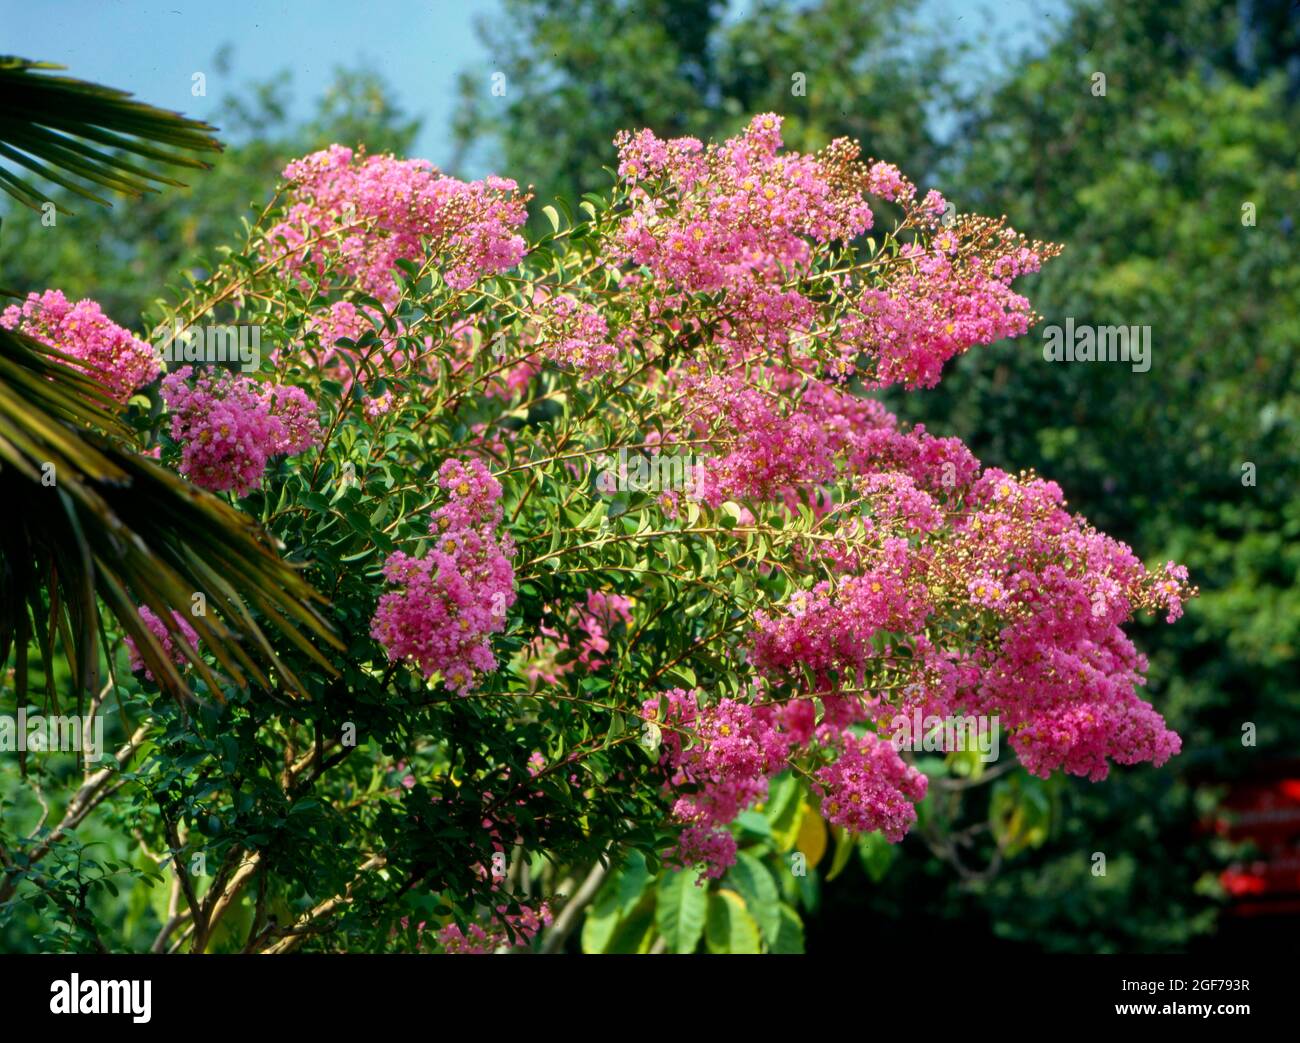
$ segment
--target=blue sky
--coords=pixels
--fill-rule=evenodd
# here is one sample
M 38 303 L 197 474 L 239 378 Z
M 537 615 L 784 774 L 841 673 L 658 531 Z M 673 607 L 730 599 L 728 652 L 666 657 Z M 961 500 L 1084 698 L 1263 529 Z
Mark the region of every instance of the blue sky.
M 287 68 L 293 72 L 294 111 L 306 115 L 338 66 L 365 66 L 383 74 L 406 111 L 424 118 L 418 152 L 436 160 L 447 134 L 457 73 L 467 65 L 491 62 L 472 29 L 476 13 L 492 13 L 494 3 L 442 0 L 224 0 L 42 0 L 38 3 L 6 4 L 4 52 L 66 64 L 70 74 L 130 91 L 154 105 L 212 119 L 222 96 Z M 212 59 L 223 44 L 234 45 L 229 78 L 218 75 Z M 191 90 L 195 71 L 206 74 L 206 97 L 193 97 Z
M 423 117 L 423 127 L 415 152 L 436 162 L 444 161 L 457 74 L 466 67 L 482 70 L 486 90 L 494 63 L 473 29 L 476 18 L 491 19 L 498 6 L 491 0 L 179 0 L 44 0 L 6 5 L 4 52 L 66 64 L 72 75 L 128 90 L 150 103 L 211 120 L 223 95 L 289 67 L 293 72 L 294 112 L 307 115 L 337 66 L 366 66 L 381 73 L 406 112 Z M 1000 40 L 999 51 L 1034 45 L 1061 10 L 1064 0 L 925 0 L 924 12 L 969 40 L 984 32 Z M 219 75 L 212 60 L 224 43 L 234 47 L 229 76 Z M 195 72 L 206 74 L 207 97 L 193 97 L 191 88 Z

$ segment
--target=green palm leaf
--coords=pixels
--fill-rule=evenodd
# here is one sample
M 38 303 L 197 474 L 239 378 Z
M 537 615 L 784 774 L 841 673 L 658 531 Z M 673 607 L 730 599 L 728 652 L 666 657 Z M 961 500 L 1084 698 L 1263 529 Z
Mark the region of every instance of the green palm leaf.
M 39 210 L 47 195 L 14 168 L 21 168 L 93 202 L 110 205 L 91 185 L 136 197 L 155 190 L 155 184 L 182 185 L 178 181 L 128 157 L 135 156 L 160 164 L 207 170 L 209 164 L 186 153 L 222 150 L 209 125 L 133 100 L 128 93 L 72 78 L 50 74 L 62 66 L 0 55 L 0 188 L 24 205 Z
M 104 433 L 125 435 L 119 422 L 94 400 L 103 395 L 92 380 L 68 365 L 60 353 L 22 335 L 0 329 L 0 497 L 12 507 L 0 525 L 0 662 L 6 662 L 12 645 L 19 651 L 15 686 L 21 700 L 27 692 L 26 647 L 34 639 L 43 654 L 48 695 L 55 698 L 51 668 L 56 642 L 61 643 L 81 692 L 97 685 L 101 636 L 98 599 L 102 598 L 161 685 L 179 696 L 190 693 L 188 685 L 139 616 L 135 605 L 143 603 L 169 625 L 170 636 L 211 691 L 219 693 L 219 681 L 195 649 L 187 645 L 170 613 L 180 611 L 230 682 L 286 693 L 302 692 L 301 681 L 282 663 L 254 617 L 250 604 L 325 672 L 335 672 L 318 645 L 341 647 L 318 610 L 326 601 L 278 553 L 270 538 L 249 518 L 219 498 L 188 483 L 150 459 L 128 451 Z

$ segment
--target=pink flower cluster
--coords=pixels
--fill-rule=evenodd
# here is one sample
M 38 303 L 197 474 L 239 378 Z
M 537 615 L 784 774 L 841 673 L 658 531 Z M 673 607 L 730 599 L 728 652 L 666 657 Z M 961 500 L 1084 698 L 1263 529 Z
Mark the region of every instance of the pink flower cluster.
M 816 416 L 802 411 L 791 411 L 776 389 L 763 386 L 745 374 L 706 375 L 687 372 L 679 375 L 678 385 L 690 406 L 688 437 L 704 441 L 717 432 L 715 443 L 720 455 L 700 469 L 701 482 L 694 491 L 696 498 L 715 507 L 727 499 L 769 501 L 780 499 L 785 493 L 830 481 L 835 477 L 834 442 Z
M 701 708 L 695 693 L 673 688 L 643 703 L 641 716 L 661 729 L 664 764 L 669 773 L 668 787 L 680 793 L 673 806 L 674 817 L 684 827 L 671 857 L 683 867 L 703 863 L 706 875 L 718 879 L 735 860 L 735 839 L 723 828 L 747 807 L 767 796 L 769 778 L 783 770 L 793 747 L 806 742 L 812 734 L 814 708 L 810 701 L 793 701 L 784 705 L 751 703 L 725 698 L 715 705 Z
M 704 479 L 695 497 L 715 507 L 726 499 L 797 503 L 812 489 L 839 478 L 901 471 L 920 489 L 942 496 L 968 485 L 980 468 L 977 460 L 957 438 L 934 438 L 921 426 L 903 432 L 894 416 L 877 401 L 852 394 L 839 385 L 769 366 L 762 374 L 715 376 L 679 375 L 678 382 L 688 404 L 686 435 L 698 441 L 711 441 L 719 455 L 702 468 Z
M 916 819 L 915 804 L 926 795 L 927 779 L 919 770 L 905 762 L 892 744 L 873 733 L 849 730 L 857 715 L 832 697 L 825 700 L 822 724 L 816 724 L 817 708 L 812 699 L 796 699 L 781 703 L 749 703 L 728 699 L 701 709 L 695 694 L 674 688 L 643 704 L 641 715 L 661 728 L 664 767 L 669 771 L 668 788 L 678 793 L 672 815 L 683 828 L 669 858 L 683 866 L 702 866 L 704 877 L 720 878 L 736 859 L 736 841 L 725 828 L 742 810 L 767 796 L 769 778 L 785 769 L 793 753 L 812 752 L 825 763 L 814 772 L 814 788 L 821 799 L 821 811 L 827 821 L 856 833 L 881 832 L 890 842 L 898 842 Z
M 928 436 L 891 431 L 879 464 L 910 465 L 910 472 L 871 472 L 860 482 L 867 515 L 845 513 L 817 552 L 838 577 L 796 594 L 778 615 L 756 612 L 751 661 L 770 680 L 790 680 L 810 668 L 820 687 L 851 692 L 861 718 L 878 718 L 895 711 L 887 692 L 871 693 L 871 674 L 904 652 L 906 686 L 901 705 L 935 715 L 966 713 L 998 715 L 1024 765 L 1038 775 L 1058 769 L 1100 780 L 1111 763 L 1163 762 L 1179 749 L 1179 739 L 1135 692 L 1147 665 L 1120 627 L 1139 609 L 1163 610 L 1172 621 L 1189 593 L 1186 570 L 1173 564 L 1149 574 L 1128 548 L 1066 511 L 1056 484 L 989 468 L 973 478 L 952 454 L 937 476 L 924 459 Z M 941 625 L 956 645 L 938 647 L 928 635 Z M 958 510 L 939 512 L 941 498 Z
M 223 370 L 216 373 L 200 370 L 196 376 L 189 365 L 163 378 L 162 394 L 171 414 L 171 435 L 182 447 L 180 472 L 205 489 L 218 492 L 229 490 L 242 497 L 258 487 L 270 458 L 277 455 L 297 455 L 318 444 L 321 434 L 315 406 L 301 388 L 265 383 Z
M 158 640 L 166 656 L 178 666 L 184 666 L 187 662 L 185 654 L 175 642 L 163 622 L 149 607 L 141 605 L 137 611 L 141 619 Z M 152 681 L 156 680 L 151 671 L 146 668 L 145 663 L 134 640 L 129 636 L 124 639 L 129 658 L 129 667 L 132 672 L 143 672 L 146 679 Z M 198 634 L 180 612 L 173 612 L 172 617 L 176 626 L 190 647 L 197 650 L 198 646 Z
M 579 302 L 569 295 L 559 295 L 545 301 L 539 311 L 543 329 L 542 342 L 542 353 L 549 361 L 566 368 L 571 368 L 588 377 L 596 376 L 612 368 L 617 357 L 617 348 L 610 342 L 606 320 L 594 306 Z
M 522 905 L 518 914 L 510 914 L 506 905 L 497 906 L 494 918 L 496 922 L 486 927 L 476 923 L 469 926 L 468 932 L 463 932 L 457 924 L 447 925 L 438 932 L 437 940 L 446 954 L 492 954 L 504 948 L 519 947 L 526 944 L 553 921 L 548 905 L 544 903 L 536 910 Z
M 850 732 L 839 732 L 830 739 L 830 745 L 837 749 L 835 760 L 815 772 L 816 787 L 821 797 L 821 810 L 827 821 L 855 833 L 880 832 L 891 842 L 898 842 L 916 820 L 915 804 L 926 796 L 928 780 L 924 774 L 904 761 L 891 743 L 871 731 L 856 735 Z
M 757 668 L 777 676 L 810 668 L 819 679 L 839 674 L 861 687 L 867 666 L 878 656 L 871 639 L 878 632 L 914 632 L 922 629 L 932 609 L 924 582 L 918 582 L 918 575 L 923 576 L 917 552 L 906 538 L 885 536 L 859 574 L 844 577 L 836 584 L 824 580 L 808 591 L 799 591 L 790 598 L 786 612 L 774 619 L 761 610 L 756 612 L 752 659 Z
M 159 355 L 151 346 L 107 318 L 98 304 L 88 298 L 71 304 L 60 290 L 48 290 L 41 294 L 30 293 L 22 305 L 10 305 L 0 315 L 0 327 L 21 332 L 72 357 L 80 367 L 102 384 L 110 397 L 124 404 L 135 391 L 156 379 L 163 372 Z
M 1006 623 L 974 691 L 964 693 L 964 702 L 976 712 L 998 712 L 1012 735 L 1012 743 L 1028 771 L 1044 776 L 1057 768 L 1098 781 L 1108 774 L 1108 762 L 1164 764 L 1182 745 L 1157 712 L 1135 694 L 1148 664 L 1120 627 L 1137 609 L 1164 610 L 1168 621 L 1176 620 L 1189 590 L 1186 569 L 1169 562 L 1160 574 L 1150 574 L 1127 546 L 1104 535 L 1066 511 L 1060 487 L 1037 478 L 1016 478 L 989 468 L 970 489 L 968 514 L 958 522 L 950 551 L 974 575 L 967 580 L 966 595 L 975 606 L 995 610 Z
M 515 181 L 494 177 L 469 183 L 445 176 L 425 160 L 397 160 L 390 155 L 363 156 L 337 144 L 290 163 L 283 172 L 289 183 L 289 207 L 282 221 L 269 230 L 264 250 L 277 256 L 284 249 L 276 242 L 282 238 L 290 249 L 281 260 L 288 272 L 302 271 L 309 253 L 319 275 L 331 264 L 350 283 L 390 306 L 397 299 L 398 285 L 393 269 L 399 259 L 422 263 L 430 256 L 439 258 L 444 279 L 453 289 L 466 289 L 481 277 L 509 270 L 521 261 L 527 244 L 517 230 L 526 220 L 526 197 L 519 195 Z
M 501 486 L 479 459 L 465 464 L 449 458 L 439 470 L 439 486 L 449 494 L 448 502 L 433 513 L 429 531 L 434 538 L 433 549 L 422 559 L 398 551 L 384 563 L 384 578 L 397 588 L 381 595 L 371 626 L 371 635 L 382 644 L 391 660 L 411 660 L 428 677 L 438 671 L 447 689 L 465 694 L 475 687 L 477 673 L 493 671 L 497 665 L 488 637 L 505 629 L 507 611 L 515 602 L 512 540 L 509 534 L 497 534 L 503 516 L 500 505 Z
M 872 227 L 872 212 L 848 175 L 857 147 L 842 139 L 818 155 L 781 154 L 780 117 L 768 114 L 755 117 L 743 134 L 714 147 L 689 138 L 663 142 L 648 131 L 618 136 L 619 174 L 629 182 L 632 210 L 622 221 L 610 261 L 647 267 L 669 306 L 679 294 L 726 293 L 726 324 L 720 331 L 721 340 L 745 355 L 788 343 L 791 331 L 810 327 L 815 309 L 808 295 L 785 285 L 811 273 L 815 244 L 851 240 Z
M 620 175 L 628 186 L 630 208 L 606 254 L 612 264 L 644 267 L 656 291 L 646 306 L 647 317 L 674 332 L 708 328 L 711 338 L 735 359 L 759 363 L 786 347 L 806 356 L 804 369 L 812 373 L 819 363 L 835 380 L 857 375 L 870 385 L 932 386 L 945 362 L 971 346 L 1025 333 L 1034 317 L 1026 300 L 1009 289 L 1012 278 L 1034 271 L 1058 249 L 1050 244 L 1029 243 L 1001 222 L 970 216 L 954 217 L 944 196 L 932 190 L 919 200 L 917 188 L 889 163 L 862 164 L 857 145 L 841 138 L 814 156 L 781 152 L 780 117 L 757 115 L 742 134 L 714 147 L 687 138 L 664 142 L 648 131 L 619 135 Z M 900 250 L 851 263 L 830 247 L 849 244 L 874 224 L 867 192 L 901 206 Z M 622 278 L 625 289 L 643 285 L 641 273 L 627 270 Z M 627 328 L 625 335 L 651 339 L 652 330 Z M 826 271 L 826 259 L 835 259 L 835 271 Z
M 974 346 L 1025 334 L 1035 318 L 1027 299 L 1009 288 L 1012 276 L 1040 269 L 1040 253 L 1017 244 L 1014 252 L 1025 255 L 1019 264 L 1009 264 L 1006 254 L 972 253 L 952 256 L 962 245 L 969 225 L 963 222 L 956 231 L 938 233 L 931 248 L 909 242 L 899 253 L 901 263 L 886 287 L 865 287 L 838 331 L 842 353 L 859 352 L 872 357 L 874 368 L 869 382 L 879 387 L 901 382 L 910 386 L 932 387 L 938 382 L 944 363 Z

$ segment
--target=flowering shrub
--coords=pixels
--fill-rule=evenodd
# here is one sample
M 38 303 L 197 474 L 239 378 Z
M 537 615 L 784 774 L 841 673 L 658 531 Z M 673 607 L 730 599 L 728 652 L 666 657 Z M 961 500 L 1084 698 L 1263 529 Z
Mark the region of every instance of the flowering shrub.
M 463 952 L 562 942 L 590 901 L 582 942 L 589 948 L 798 947 L 796 906 L 810 897 L 795 854 L 814 866 L 833 835 L 838 866 L 856 844 L 868 860 L 908 833 L 931 786 L 982 770 L 960 751 L 926 759 L 889 741 L 896 714 L 998 716 L 1017 759 L 1035 778 L 1061 771 L 1103 780 L 1112 764 L 1164 763 L 1180 742 L 1138 693 L 1147 664 L 1122 628 L 1136 613 L 1159 611 L 1172 623 L 1193 591 L 1175 564 L 1148 571 L 1129 548 L 1088 526 L 1050 480 L 983 467 L 959 440 L 904 426 L 868 393 L 885 386 L 931 387 L 955 355 L 1028 329 L 1036 317 L 1012 283 L 1059 253 L 990 219 L 963 214 L 842 140 L 811 156 L 782 151 L 779 118 L 764 114 L 723 144 L 622 134 L 610 195 L 586 197 L 576 218 L 545 207 L 553 232 L 526 245 L 524 197 L 504 178 L 464 184 L 423 163 L 332 148 L 289 164 L 278 209 L 168 317 L 191 325 L 224 309 L 276 346 L 256 375 L 179 369 L 161 381 L 162 413 L 140 424 L 145 449 L 207 489 L 226 491 L 271 532 L 331 602 L 331 619 L 347 649 L 331 679 L 299 648 L 276 648 L 302 685 L 198 692 L 214 707 L 187 727 L 159 693 L 134 691 L 164 736 L 138 777 L 179 832 L 161 847 L 203 847 L 219 870 L 193 885 L 209 899 L 170 929 L 197 948 L 420 947 Z M 596 462 L 623 449 L 648 454 L 652 470 L 689 453 L 700 481 L 623 490 L 598 481 Z M 98 359 L 48 293 L 21 321 L 80 359 Z M 243 909 L 237 936 L 216 934 L 216 910 Z
M 427 677 L 436 673 L 448 689 L 464 694 L 473 689 L 476 675 L 497 667 L 488 636 L 504 629 L 506 610 L 515 602 L 514 573 L 510 560 L 514 545 L 508 534 L 498 540 L 501 487 L 480 460 L 472 459 L 467 466 L 451 458 L 440 468 L 440 484 L 449 496 L 448 502 L 433 513 L 428 530 L 434 538 L 432 551 L 420 560 L 397 551 L 384 565 L 384 577 L 400 589 L 380 597 L 371 633 L 393 660 L 411 660 Z

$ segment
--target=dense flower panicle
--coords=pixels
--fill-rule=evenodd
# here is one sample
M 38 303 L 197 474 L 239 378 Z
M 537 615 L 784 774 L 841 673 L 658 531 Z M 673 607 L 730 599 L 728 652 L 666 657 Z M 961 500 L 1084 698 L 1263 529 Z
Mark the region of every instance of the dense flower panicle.
M 715 507 L 727 499 L 767 501 L 781 499 L 783 492 L 829 482 L 835 475 L 834 445 L 828 432 L 812 417 L 801 411 L 791 411 L 774 391 L 740 375 L 706 375 L 687 372 L 678 377 L 678 385 L 691 404 L 689 438 L 704 441 L 714 431 L 720 432 L 719 446 L 725 453 L 704 465 L 695 497 Z
M 880 831 L 890 842 L 899 842 L 916 819 L 915 803 L 925 798 L 928 780 L 922 772 L 905 762 L 892 744 L 871 731 L 858 735 L 842 731 L 831 740 L 837 751 L 836 759 L 815 773 L 816 787 L 821 797 L 821 811 L 827 821 L 855 833 Z
M 807 330 L 816 312 L 807 296 L 785 286 L 790 276 L 805 277 L 811 272 L 814 245 L 851 240 L 872 227 L 872 211 L 846 175 L 852 161 L 854 145 L 841 140 L 816 156 L 780 155 L 780 116 L 756 116 L 744 133 L 720 145 L 703 147 L 694 138 L 662 143 L 649 132 L 619 135 L 620 173 L 630 185 L 632 211 L 623 221 L 610 255 L 612 262 L 644 266 L 666 294 L 727 293 L 727 325 L 719 336 L 742 353 L 789 343 L 791 331 Z
M 1188 595 L 1185 569 L 1171 564 L 1150 575 L 1127 546 L 1100 533 L 1066 510 L 1059 486 L 1029 475 L 1016 476 L 991 468 L 942 490 L 956 510 L 946 516 L 911 474 L 885 471 L 867 475 L 859 484 L 868 515 L 844 514 L 818 553 L 836 569 L 838 577 L 794 594 L 778 613 L 756 612 L 750 661 L 767 678 L 788 679 L 810 669 L 820 687 L 846 686 L 868 719 L 892 714 L 899 704 L 870 696 L 868 679 L 898 647 L 909 649 L 903 707 L 938 715 L 962 712 L 999 716 L 1024 764 L 1040 775 L 1058 768 L 1095 779 L 1105 777 L 1108 763 L 1163 762 L 1178 749 L 1178 738 L 1136 693 L 1146 665 L 1120 627 L 1139 609 L 1163 609 L 1173 619 Z M 937 621 L 962 623 L 971 653 L 934 646 L 928 634 Z M 891 452 L 886 459 L 907 460 L 910 454 Z
M 462 291 L 480 278 L 513 269 L 525 255 L 526 243 L 517 230 L 526 220 L 526 198 L 518 193 L 515 181 L 494 177 L 469 183 L 443 175 L 425 160 L 397 160 L 390 155 L 356 156 L 351 149 L 336 145 L 291 162 L 283 172 L 290 184 L 289 207 L 282 221 L 269 230 L 264 251 L 278 257 L 287 272 L 302 271 L 310 254 L 319 275 L 331 264 L 357 287 L 391 307 L 400 291 L 393 269 L 399 259 L 422 263 L 430 256 L 437 257 L 447 285 Z M 290 247 L 285 254 L 279 238 Z
M 242 497 L 257 488 L 271 456 L 299 454 L 319 444 L 321 434 L 315 406 L 301 388 L 269 384 L 223 370 L 194 372 L 188 365 L 163 378 L 162 393 L 171 415 L 171 435 L 182 447 L 180 472 L 200 486 L 215 492 L 230 491 Z
M 1028 254 L 1024 266 L 1007 266 L 1001 254 L 993 260 L 979 254 L 950 256 L 975 236 L 969 226 L 978 219 L 963 218 L 955 231 L 936 235 L 937 246 L 928 251 L 912 243 L 904 246 L 899 256 L 912 264 L 883 287 L 867 287 L 855 298 L 855 309 L 837 331 L 845 347 L 874 357 L 874 366 L 869 383 L 879 387 L 901 382 L 909 386 L 931 387 L 938 383 L 944 363 L 975 345 L 1023 335 L 1036 319 L 1027 299 L 1009 288 L 1012 275 L 998 272 L 1037 271 L 1042 254 L 1016 245 Z
M 321 433 L 317 410 L 315 404 L 301 387 L 287 385 L 271 385 L 266 392 L 272 417 L 278 421 L 281 431 L 272 454 L 298 455 L 319 444 Z
M 668 773 L 667 787 L 677 794 L 672 814 L 683 829 L 668 858 L 683 867 L 701 865 L 705 876 L 719 879 L 736 859 L 736 841 L 725 828 L 744 810 L 767 796 L 769 779 L 784 770 L 793 754 L 817 749 L 849 762 L 841 772 L 833 764 L 821 778 L 833 792 L 853 785 L 859 796 L 843 799 L 852 809 L 831 820 L 859 831 L 880 830 L 896 841 L 916 815 L 902 809 L 901 802 L 921 799 L 925 791 L 925 777 L 901 762 L 895 749 L 882 742 L 876 752 L 874 734 L 860 740 L 847 730 L 857 717 L 839 712 L 834 700 L 827 701 L 827 713 L 820 727 L 816 725 L 816 706 L 811 699 L 794 699 L 781 703 L 726 699 L 701 708 L 695 693 L 672 688 L 643 703 L 642 716 L 660 729 L 663 764 Z
M 826 580 L 792 596 L 784 613 L 774 617 L 763 611 L 756 612 L 752 660 L 759 669 L 778 675 L 809 669 L 820 679 L 828 679 L 834 674 L 842 674 L 858 686 L 863 685 L 867 667 L 880 655 L 871 639 L 880 631 L 912 633 L 922 628 L 932 608 L 925 585 L 913 578 L 925 570 L 917 565 L 921 555 L 904 538 L 888 537 L 870 565 L 862 574 L 847 577 L 835 585 Z
M 610 341 L 606 320 L 594 306 L 579 302 L 569 295 L 559 295 L 546 300 L 541 309 L 541 319 L 543 326 L 542 350 L 545 357 L 557 365 L 578 370 L 584 376 L 597 376 L 613 367 L 617 357 L 617 348 Z
M 738 844 L 734 835 L 728 829 L 695 825 L 686 825 L 682 829 L 675 842 L 665 853 L 665 859 L 668 865 L 681 869 L 700 868 L 705 879 L 721 879 L 737 860 Z
M 48 290 L 41 294 L 30 293 L 22 304 L 8 306 L 0 315 L 0 327 L 21 332 L 70 356 L 90 375 L 103 384 L 110 397 L 124 404 L 135 391 L 149 384 L 163 372 L 159 355 L 151 346 L 107 318 L 98 304 L 88 298 L 71 304 L 60 290 Z
M 837 385 L 771 366 L 760 376 L 680 374 L 676 379 L 690 406 L 684 434 L 699 445 L 713 445 L 721 454 L 705 462 L 696 498 L 714 507 L 728 499 L 794 503 L 807 501 L 809 492 L 833 480 L 898 472 L 936 502 L 961 495 L 978 474 L 979 463 L 958 438 L 935 438 L 921 425 L 905 430 L 880 402 L 855 395 Z M 913 498 L 914 509 L 923 501 Z
M 161 619 L 149 607 L 141 605 L 137 610 L 141 619 L 158 640 L 166 656 L 178 666 L 185 666 L 187 661 L 185 654 L 176 642 Z M 152 681 L 157 680 L 152 673 L 145 665 L 145 661 L 133 639 L 127 635 L 125 642 L 129 658 L 129 667 L 132 672 L 143 672 L 145 679 Z M 197 650 L 199 641 L 197 633 L 180 612 L 173 611 L 172 616 L 175 625 L 191 648 Z
M 1027 242 L 1000 221 L 961 215 L 934 189 L 924 195 L 891 164 L 861 162 L 857 144 L 841 138 L 816 155 L 781 153 L 780 117 L 757 115 L 739 136 L 707 147 L 692 139 L 663 142 L 647 131 L 619 135 L 620 173 L 632 204 L 607 255 L 614 265 L 634 264 L 648 272 L 657 292 L 647 312 L 670 326 L 708 327 L 712 338 L 736 359 L 760 363 L 784 347 L 807 355 L 809 372 L 819 364 L 826 376 L 841 380 L 856 375 L 870 385 L 933 386 L 945 362 L 974 345 L 1025 333 L 1034 318 L 1026 300 L 1009 288 L 1012 278 L 1035 271 L 1059 249 L 1049 244 Z M 901 206 L 911 239 L 902 243 L 896 257 L 881 253 L 866 262 L 825 271 L 822 263 L 874 225 L 867 193 Z M 705 315 L 685 307 L 688 295 L 718 295 L 716 310 Z M 641 275 L 628 271 L 622 286 L 638 286 Z
M 438 671 L 446 688 L 464 694 L 475 688 L 478 675 L 497 668 L 489 637 L 504 630 L 507 611 L 515 602 L 512 538 L 508 533 L 499 535 L 501 486 L 480 460 L 471 460 L 467 465 L 450 458 L 440 468 L 439 483 L 449 500 L 433 513 L 429 529 L 434 548 L 422 559 L 398 551 L 384 563 L 384 578 L 397 588 L 382 594 L 372 621 L 371 635 L 384 646 L 391 660 L 410 660 L 428 677 Z

